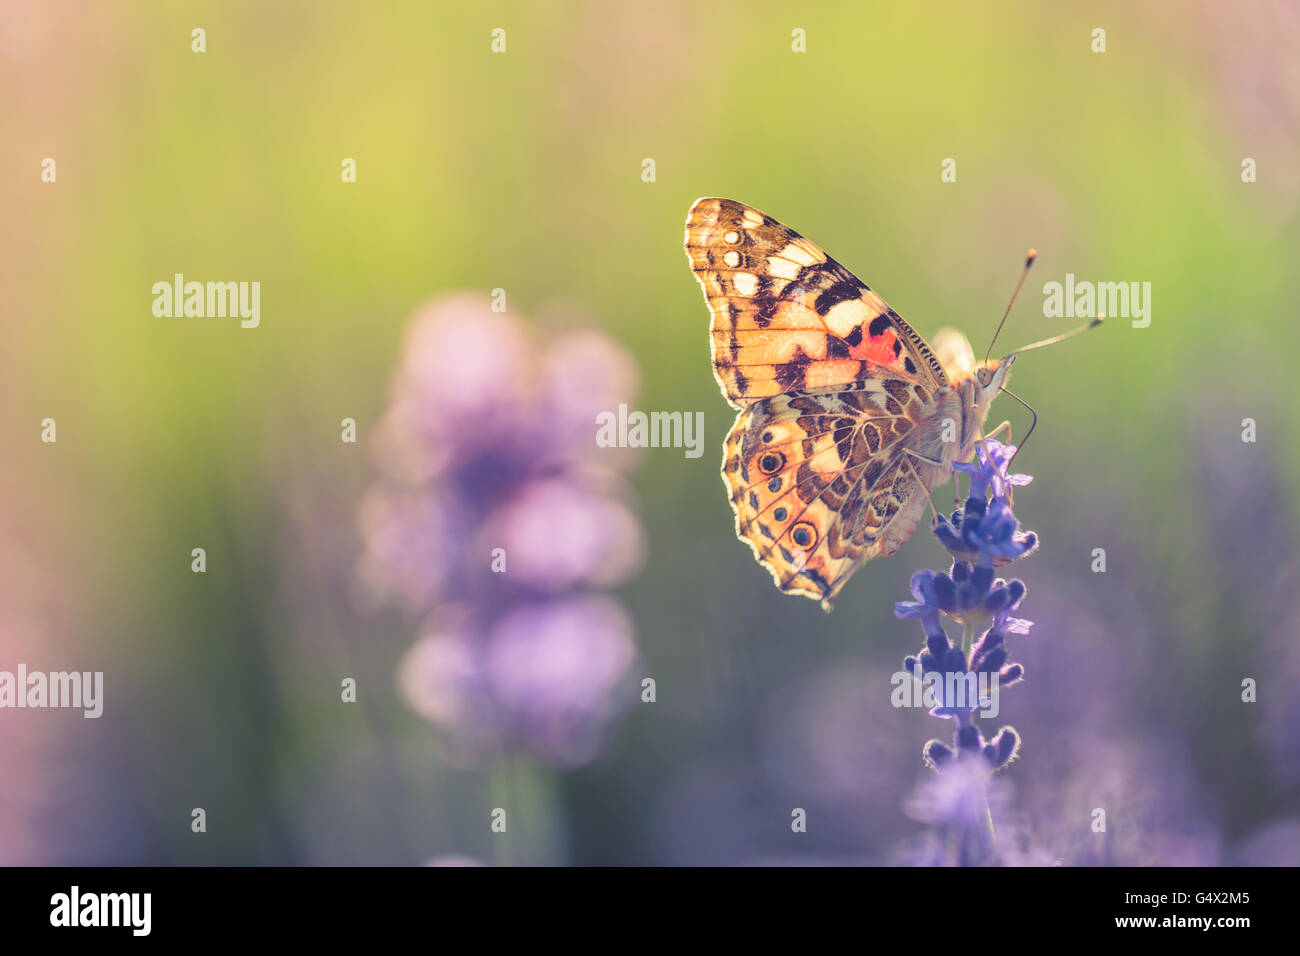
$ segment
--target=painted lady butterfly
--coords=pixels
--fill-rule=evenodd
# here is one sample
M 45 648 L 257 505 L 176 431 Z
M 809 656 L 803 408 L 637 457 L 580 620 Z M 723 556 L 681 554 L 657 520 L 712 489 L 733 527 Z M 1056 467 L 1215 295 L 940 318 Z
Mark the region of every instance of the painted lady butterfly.
M 722 474 L 736 517 L 736 530 L 783 592 L 819 599 L 826 611 L 857 567 L 877 555 L 892 555 L 912 536 L 925 509 L 928 492 L 951 477 L 953 462 L 969 459 L 980 436 L 993 398 L 1005 382 L 1015 355 L 978 364 L 964 335 L 950 330 L 939 333 L 932 348 L 877 294 L 809 240 L 752 207 L 727 199 L 703 198 L 694 202 L 686 221 L 685 250 L 711 310 L 712 365 L 722 392 L 739 414 L 725 442 Z

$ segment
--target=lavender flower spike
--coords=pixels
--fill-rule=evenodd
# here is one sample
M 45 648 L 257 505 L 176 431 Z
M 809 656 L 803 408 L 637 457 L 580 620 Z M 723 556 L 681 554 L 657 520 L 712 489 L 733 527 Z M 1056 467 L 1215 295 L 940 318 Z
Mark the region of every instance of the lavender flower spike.
M 946 829 L 958 833 L 958 862 L 975 864 L 996 862 L 996 844 L 992 821 L 987 809 L 987 788 L 989 777 L 1007 766 L 1019 756 L 1021 737 L 1013 727 L 1003 727 L 987 741 L 977 725 L 977 715 L 987 700 L 954 693 L 954 689 L 979 685 L 979 679 L 996 682 L 1000 688 L 1021 681 L 1024 667 L 1010 661 L 1006 638 L 1027 634 L 1032 622 L 1014 616 L 1028 592 L 1021 580 L 994 577 L 994 570 L 1031 554 L 1039 546 L 1036 534 L 1022 531 L 1010 505 L 1011 488 L 1031 483 L 1028 475 L 1007 473 L 1015 448 L 989 439 L 977 446 L 977 462 L 954 464 L 955 477 L 965 474 L 971 482 L 966 503 L 949 518 L 937 517 L 932 531 L 954 560 L 948 571 L 920 570 L 911 580 L 914 601 L 895 604 L 895 616 L 920 620 L 926 644 L 918 654 L 904 659 L 907 671 L 942 691 L 931 715 L 955 721 L 952 745 L 934 738 L 922 748 L 925 765 L 943 775 L 962 769 L 953 784 L 971 792 L 951 805 L 967 808 L 947 823 Z M 942 622 L 945 616 L 962 629 L 961 646 L 953 645 Z M 972 814 L 971 805 L 984 808 Z

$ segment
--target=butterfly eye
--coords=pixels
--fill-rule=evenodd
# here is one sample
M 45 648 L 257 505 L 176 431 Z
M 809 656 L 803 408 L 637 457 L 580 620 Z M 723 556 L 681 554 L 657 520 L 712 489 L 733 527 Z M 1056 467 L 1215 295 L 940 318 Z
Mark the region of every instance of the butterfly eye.
M 767 452 L 760 457 L 758 463 L 759 470 L 765 475 L 773 475 L 780 471 L 783 466 L 785 461 L 785 457 L 782 453 L 772 452 Z
M 817 532 L 815 526 L 808 522 L 798 522 L 793 528 L 791 532 L 791 538 L 798 547 L 805 549 L 812 547 L 815 543 L 817 539 Z
M 990 369 L 986 368 L 981 368 L 977 370 L 977 380 L 981 387 L 987 387 L 990 383 L 992 379 L 992 373 Z

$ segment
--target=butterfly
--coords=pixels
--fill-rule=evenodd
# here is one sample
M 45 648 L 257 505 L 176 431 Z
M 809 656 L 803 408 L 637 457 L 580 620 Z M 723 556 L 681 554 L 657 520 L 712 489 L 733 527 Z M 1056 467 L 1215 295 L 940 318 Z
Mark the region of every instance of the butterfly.
M 733 199 L 701 198 L 690 207 L 685 230 L 685 251 L 711 311 L 711 350 L 714 374 L 726 400 L 740 412 L 725 441 L 722 474 L 735 515 L 737 536 L 748 544 L 781 591 L 819 600 L 827 611 L 854 571 L 871 558 L 894 554 L 914 533 L 932 490 L 953 475 L 953 463 L 971 458 L 994 398 L 1007 380 L 1014 356 L 977 363 L 966 337 L 949 329 L 938 334 L 933 349 L 880 296 L 812 242 L 766 214 Z

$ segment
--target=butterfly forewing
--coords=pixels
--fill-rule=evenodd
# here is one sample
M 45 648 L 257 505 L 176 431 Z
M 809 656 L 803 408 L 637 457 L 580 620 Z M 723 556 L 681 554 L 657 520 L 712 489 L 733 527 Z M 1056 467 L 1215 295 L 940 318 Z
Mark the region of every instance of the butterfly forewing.
M 693 204 L 686 223 L 686 251 L 712 313 L 711 340 L 715 374 L 727 398 L 736 408 L 765 397 L 801 390 L 825 388 L 878 378 L 883 371 L 935 387 L 946 383 L 942 367 L 921 338 L 883 299 L 813 243 L 771 217 L 736 201 L 706 197 Z

